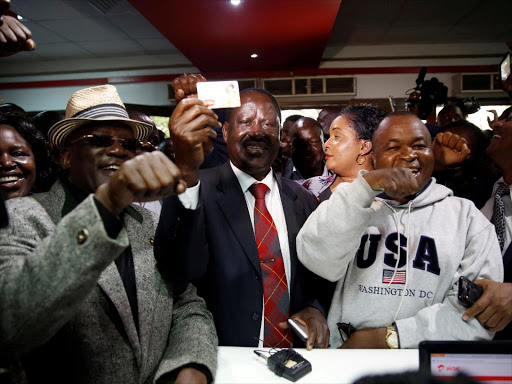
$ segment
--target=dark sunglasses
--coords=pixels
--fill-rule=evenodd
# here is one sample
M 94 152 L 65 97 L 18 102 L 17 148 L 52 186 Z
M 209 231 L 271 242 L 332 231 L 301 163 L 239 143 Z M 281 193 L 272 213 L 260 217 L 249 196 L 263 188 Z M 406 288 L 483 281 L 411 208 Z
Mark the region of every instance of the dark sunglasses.
M 111 146 L 117 141 L 124 149 L 128 151 L 135 152 L 138 148 L 140 144 L 139 140 L 133 139 L 122 139 L 114 138 L 110 136 L 90 135 L 85 135 L 76 139 L 69 143 L 71 145 L 83 140 L 87 140 L 87 141 L 91 146 L 99 148 L 107 148 Z

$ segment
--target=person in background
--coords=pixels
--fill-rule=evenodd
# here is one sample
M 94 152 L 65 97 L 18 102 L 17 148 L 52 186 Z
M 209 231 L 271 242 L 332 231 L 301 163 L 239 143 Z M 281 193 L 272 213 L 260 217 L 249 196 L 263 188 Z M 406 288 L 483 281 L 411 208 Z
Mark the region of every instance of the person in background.
M 450 123 L 461 120 L 465 120 L 463 113 L 457 105 L 453 104 L 449 104 L 439 111 L 437 119 L 438 126 L 443 127 Z
M 15 113 L 0 113 L 0 188 L 5 199 L 27 196 L 33 193 L 47 191 L 55 180 L 59 169 L 56 163 L 52 160 L 46 139 L 33 125 L 26 115 Z
M 482 213 L 493 223 L 499 241 L 504 269 L 504 283 L 486 279 L 474 282 L 483 288 L 484 292 L 480 299 L 470 308 L 466 311 L 465 316 L 469 319 L 474 317 L 490 330 L 497 331 L 495 339 L 502 340 L 512 340 L 512 245 L 512 204 L 511 200 L 512 182 L 512 111 L 507 116 L 503 116 L 494 124 L 493 135 L 491 142 L 487 149 L 487 153 L 503 175 L 494 185 L 491 197 L 482 209 Z
M 325 145 L 326 168 L 334 173 L 334 175 L 322 176 L 317 176 L 306 180 L 302 185 L 315 194 L 320 202 L 327 200 L 338 185 L 351 182 L 357 178 L 360 170 L 373 170 L 373 165 L 371 157 L 372 147 L 371 141 L 373 133 L 387 113 L 373 106 L 352 106 L 344 109 L 333 121 L 330 128 L 330 136 Z
M 291 140 L 289 132 L 294 123 L 303 116 L 299 115 L 292 115 L 287 117 L 282 125 L 281 138 L 281 157 L 279 153 L 272 167 L 276 173 L 286 178 L 290 179 L 293 171 L 293 162 L 291 159 Z
M 325 141 L 329 139 L 330 126 L 331 126 L 333 120 L 338 116 L 342 109 L 341 107 L 328 107 L 321 110 L 318 116 L 317 120 L 320 124 L 322 128 Z
M 32 119 L 34 126 L 46 137 L 48 137 L 48 132 L 51 127 L 58 122 L 64 119 L 64 115 L 57 111 L 42 111 L 35 115 Z
M 375 170 L 359 173 L 358 178 L 343 188 L 337 188 L 329 200 L 323 203 L 311 214 L 297 237 L 297 249 L 300 260 L 312 271 L 337 284 L 328 316 L 328 322 L 331 333 L 331 347 L 354 348 L 416 348 L 421 340 L 475 340 L 490 339 L 495 335 L 475 320 L 463 321 L 464 306 L 457 300 L 458 279 L 462 275 L 472 280 L 484 278 L 501 281 L 504 275 L 498 244 L 493 227 L 470 201 L 452 196 L 450 189 L 440 185 L 431 177 L 435 165 L 434 152 L 444 159 L 465 155 L 461 147 L 444 145 L 437 149 L 433 148 L 430 135 L 424 124 L 414 115 L 407 112 L 393 112 L 382 121 L 373 135 L 372 144 Z
M 137 150 L 137 155 L 139 155 L 147 152 L 151 152 L 159 149 L 160 139 L 160 135 L 155 123 L 149 116 L 141 112 L 137 111 L 128 111 L 129 118 L 135 120 L 143 122 L 148 124 L 152 126 L 152 129 L 149 135 L 145 140 L 141 141 Z
M 490 143 L 488 136 L 479 128 L 473 124 L 465 120 L 458 120 L 444 126 L 444 136 L 455 135 L 464 138 L 468 147 L 470 152 L 466 159 L 460 164 L 455 164 L 442 170 L 435 170 L 434 175 L 437 182 L 451 189 L 455 196 L 466 198 L 474 202 L 478 209 L 482 208 L 491 194 L 494 182 L 500 177 L 486 153 L 486 149 Z
M 291 179 L 302 185 L 306 179 L 316 176 L 320 176 L 327 177 L 333 174 L 325 166 L 325 160 L 323 138 L 323 132 L 319 123 L 314 119 L 307 117 L 301 117 L 290 129 L 290 137 L 292 142 L 291 155 L 294 166 Z

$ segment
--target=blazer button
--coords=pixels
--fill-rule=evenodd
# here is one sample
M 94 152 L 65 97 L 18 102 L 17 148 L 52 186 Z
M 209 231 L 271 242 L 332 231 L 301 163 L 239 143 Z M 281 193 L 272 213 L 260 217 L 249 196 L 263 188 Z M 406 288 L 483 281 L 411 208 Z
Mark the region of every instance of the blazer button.
M 89 234 L 88 230 L 84 228 L 79 231 L 77 235 L 77 243 L 79 244 L 83 244 L 88 238 Z
M 155 245 L 154 244 L 154 238 L 149 238 L 148 241 L 151 246 Z
M 256 321 L 259 319 L 259 314 L 257 313 L 253 313 L 252 318 L 255 322 Z

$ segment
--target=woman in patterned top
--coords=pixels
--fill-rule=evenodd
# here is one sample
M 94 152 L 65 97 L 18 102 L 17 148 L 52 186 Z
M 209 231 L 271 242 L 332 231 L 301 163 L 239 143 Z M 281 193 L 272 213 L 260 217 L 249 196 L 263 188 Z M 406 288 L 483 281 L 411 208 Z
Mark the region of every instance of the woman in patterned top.
M 319 176 L 308 179 L 302 184 L 306 189 L 319 191 L 317 197 L 320 202 L 328 199 L 335 187 L 343 183 L 349 183 L 356 178 L 360 170 L 373 170 L 373 165 L 371 159 L 372 146 L 371 141 L 373 133 L 386 114 L 377 107 L 361 105 L 346 107 L 332 122 L 330 128 L 330 137 L 325 146 L 326 167 L 336 174 L 328 177 Z

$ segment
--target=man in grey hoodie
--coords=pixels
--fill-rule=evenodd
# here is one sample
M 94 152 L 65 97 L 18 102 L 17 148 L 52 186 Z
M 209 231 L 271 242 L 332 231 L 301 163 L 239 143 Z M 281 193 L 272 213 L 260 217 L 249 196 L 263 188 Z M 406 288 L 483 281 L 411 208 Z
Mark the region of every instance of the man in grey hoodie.
M 330 199 L 322 204 L 308 218 L 297 238 L 297 250 L 300 261 L 313 272 L 337 284 L 328 317 L 328 323 L 331 333 L 331 347 L 339 347 L 344 339 L 343 348 L 416 348 L 421 340 L 486 340 L 493 338 L 493 333 L 484 328 L 476 319 L 462 320 L 464 308 L 457 299 L 458 280 L 461 275 L 472 280 L 486 278 L 498 281 L 504 279 L 499 247 L 493 226 L 470 201 L 452 196 L 452 191 L 437 183 L 431 176 L 434 168 L 434 154 L 428 129 L 417 117 L 408 113 L 393 113 L 383 120 L 373 137 L 373 156 L 376 170 L 368 172 L 362 171 L 354 182 L 336 189 Z M 343 330 L 342 322 L 350 324 L 354 330 L 349 336 Z

